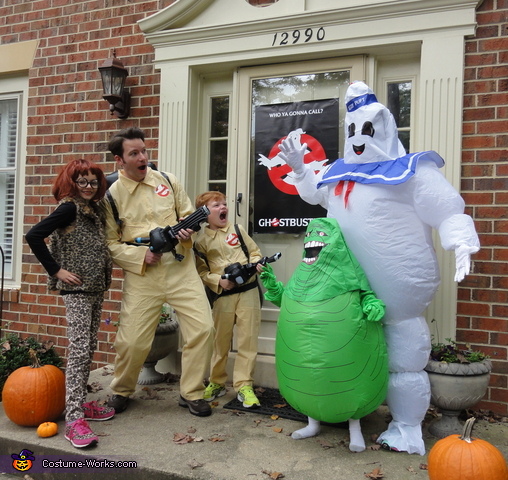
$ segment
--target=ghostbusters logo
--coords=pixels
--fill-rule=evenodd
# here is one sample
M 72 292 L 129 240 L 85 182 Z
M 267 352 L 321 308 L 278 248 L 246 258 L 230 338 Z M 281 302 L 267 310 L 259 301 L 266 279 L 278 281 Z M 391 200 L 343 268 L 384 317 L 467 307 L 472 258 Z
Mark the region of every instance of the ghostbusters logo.
M 239 243 L 239 239 L 237 234 L 235 233 L 231 233 L 226 237 L 225 241 L 228 245 L 233 246 L 233 247 L 238 245 Z
M 160 184 L 156 187 L 155 192 L 156 194 L 161 197 L 166 197 L 170 194 L 170 190 L 169 187 L 163 184 Z

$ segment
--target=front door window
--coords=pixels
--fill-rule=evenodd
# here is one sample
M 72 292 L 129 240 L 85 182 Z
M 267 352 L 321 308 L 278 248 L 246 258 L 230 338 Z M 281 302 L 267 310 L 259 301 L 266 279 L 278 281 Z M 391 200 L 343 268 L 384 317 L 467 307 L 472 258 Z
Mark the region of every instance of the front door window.
M 209 145 L 209 154 L 208 163 L 209 167 L 208 184 L 208 190 L 215 191 L 220 191 L 226 194 L 228 148 L 229 144 L 228 140 L 229 130 L 229 96 L 218 96 L 210 98 L 210 129 L 208 141 Z

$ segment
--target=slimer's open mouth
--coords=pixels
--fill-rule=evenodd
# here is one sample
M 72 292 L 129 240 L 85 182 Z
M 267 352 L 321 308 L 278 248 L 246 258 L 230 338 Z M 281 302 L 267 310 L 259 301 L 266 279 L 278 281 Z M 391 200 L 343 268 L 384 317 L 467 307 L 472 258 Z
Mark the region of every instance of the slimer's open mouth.
M 325 242 L 310 241 L 304 244 L 305 256 L 302 261 L 309 265 L 314 264 L 317 259 L 323 247 L 327 245 Z

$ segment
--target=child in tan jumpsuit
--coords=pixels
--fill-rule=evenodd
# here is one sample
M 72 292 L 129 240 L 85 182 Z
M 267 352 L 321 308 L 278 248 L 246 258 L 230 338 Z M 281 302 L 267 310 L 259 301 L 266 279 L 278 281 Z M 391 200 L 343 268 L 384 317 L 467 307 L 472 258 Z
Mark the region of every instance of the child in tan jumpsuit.
M 200 231 L 195 241 L 196 259 L 198 271 L 205 285 L 219 296 L 214 303 L 212 313 L 216 331 L 211 365 L 210 382 L 204 393 L 204 399 L 210 401 L 226 393 L 225 383 L 227 379 L 226 366 L 233 336 L 233 329 L 236 325 L 237 352 L 233 372 L 233 386 L 238 395 L 238 399 L 247 408 L 261 405 L 253 390 L 253 374 L 256 362 L 260 317 L 260 302 L 256 274 L 240 286 L 230 280 L 221 278 L 226 267 L 237 262 L 241 264 L 258 262 L 262 257 L 259 248 L 241 225 L 232 225 L 228 220 L 228 209 L 225 196 L 221 192 L 213 191 L 200 194 L 196 200 L 196 208 L 206 205 L 209 209 L 208 225 Z M 248 259 L 242 248 L 242 242 L 248 250 Z M 262 267 L 258 264 L 257 271 L 261 271 Z

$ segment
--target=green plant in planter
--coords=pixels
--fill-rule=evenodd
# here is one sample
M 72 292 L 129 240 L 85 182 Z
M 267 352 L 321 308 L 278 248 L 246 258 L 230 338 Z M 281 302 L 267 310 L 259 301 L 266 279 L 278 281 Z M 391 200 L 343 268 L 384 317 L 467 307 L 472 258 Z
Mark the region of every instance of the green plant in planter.
M 159 321 L 159 324 L 164 324 L 169 322 L 172 321 L 173 317 L 173 310 L 168 303 L 164 303 L 161 309 L 161 313 Z
M 425 369 L 429 378 L 431 393 L 431 403 L 438 408 L 442 415 L 429 425 L 428 431 L 440 439 L 461 431 L 462 426 L 458 419 L 460 412 L 471 407 L 480 401 L 484 396 L 488 387 L 492 365 L 488 355 L 480 351 L 473 351 L 468 344 L 464 349 L 458 347 L 455 341 L 446 338 L 447 344 L 439 343 L 433 343 L 429 360 Z
M 12 372 L 21 367 L 31 365 L 32 363 L 29 352 L 32 348 L 36 353 L 41 365 L 53 365 L 59 368 L 62 364 L 62 360 L 53 347 L 53 342 L 40 343 L 33 337 L 28 337 L 23 339 L 17 334 L 11 333 L 1 340 L 0 347 L 0 399 L 4 384 L 7 378 Z
M 489 358 L 484 352 L 471 350 L 470 346 L 466 344 L 466 349 L 462 349 L 458 347 L 456 342 L 448 338 L 446 338 L 447 344 L 441 343 L 433 343 L 431 348 L 430 359 L 435 361 L 449 363 L 455 363 L 466 364 L 480 362 Z
M 174 310 L 168 303 L 164 303 L 162 307 L 158 325 L 156 331 L 156 335 L 163 333 L 172 333 L 178 331 L 179 325 L 176 319 Z

